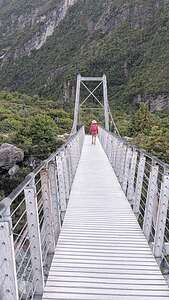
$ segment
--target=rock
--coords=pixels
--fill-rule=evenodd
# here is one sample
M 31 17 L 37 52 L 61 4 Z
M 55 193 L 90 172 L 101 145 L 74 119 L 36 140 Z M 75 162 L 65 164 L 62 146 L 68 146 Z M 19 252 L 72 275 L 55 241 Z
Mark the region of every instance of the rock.
M 169 111 L 169 93 L 162 93 L 160 94 L 155 94 L 139 95 L 135 96 L 133 100 L 133 104 L 135 104 L 146 103 L 148 106 L 151 112 L 162 111 Z
M 18 165 L 14 165 L 13 167 L 9 169 L 8 173 L 10 176 L 14 176 L 19 170 L 19 166 Z
M 137 1 L 124 1 L 124 3 L 119 5 L 115 5 L 114 1 L 107 1 L 107 5 L 104 13 L 101 17 L 96 25 L 95 30 L 98 30 L 104 32 L 102 33 L 110 32 L 114 29 L 120 27 L 125 22 L 129 24 L 131 28 L 136 29 L 143 29 L 147 25 L 149 21 L 152 21 L 156 12 L 161 8 L 164 3 L 164 0 L 155 0 L 150 3 L 149 1 L 139 0 L 135 0 Z
M 69 134 L 65 134 L 61 135 L 58 135 L 57 137 L 57 141 L 62 144 L 62 143 L 66 143 L 67 139 L 68 141 Z
M 8 170 L 12 168 L 18 163 L 23 161 L 24 157 L 24 153 L 22 149 L 18 148 L 15 146 L 11 144 L 10 144 L 5 143 L 0 146 L 0 168 L 2 168 Z M 15 166 L 15 170 L 16 172 L 16 168 Z M 14 170 L 13 168 L 13 170 L 12 173 Z

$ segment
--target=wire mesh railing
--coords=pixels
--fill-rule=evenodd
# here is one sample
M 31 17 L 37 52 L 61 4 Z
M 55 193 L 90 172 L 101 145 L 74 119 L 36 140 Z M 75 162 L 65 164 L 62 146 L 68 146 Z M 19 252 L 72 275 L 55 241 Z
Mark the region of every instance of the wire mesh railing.
M 61 147 L 56 153 L 52 155 L 45 161 L 32 173 L 27 176 L 23 183 L 6 198 L 0 202 L 0 300 L 23 300 L 34 299 L 38 296 L 42 295 L 45 283 L 47 279 L 50 266 L 68 203 L 71 187 L 81 153 L 84 136 L 84 128 L 82 127 L 77 134 L 71 137 L 66 144 Z
M 102 128 L 99 129 L 99 138 L 102 145 L 118 178 L 123 190 L 129 201 L 147 240 L 151 247 L 154 255 L 161 267 L 162 272 L 166 275 L 169 274 L 169 165 L 164 163 L 157 158 L 150 155 L 143 150 L 139 149 L 135 146 L 130 144 L 124 139 L 114 134 L 109 132 Z

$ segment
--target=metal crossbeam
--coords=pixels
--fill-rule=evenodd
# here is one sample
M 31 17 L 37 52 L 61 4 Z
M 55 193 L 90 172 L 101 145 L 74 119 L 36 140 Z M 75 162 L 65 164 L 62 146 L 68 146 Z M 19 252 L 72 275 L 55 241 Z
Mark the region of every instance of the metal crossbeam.
M 102 81 L 103 79 L 103 77 L 81 77 L 81 81 Z
M 88 91 L 90 93 L 88 98 L 89 98 L 91 94 L 97 102 L 104 108 L 104 106 L 98 99 L 94 94 L 91 90 L 90 92 L 90 89 L 82 82 L 83 85 Z
M 91 95 L 95 98 L 96 98 L 96 99 L 99 103 L 100 104 L 101 104 L 102 108 L 103 106 L 95 95 L 94 96 L 94 92 L 100 87 L 100 84 L 101 86 L 103 82 L 100 82 L 98 86 L 97 84 L 97 86 L 93 91 L 89 91 L 91 90 L 82 82 L 83 86 L 88 90 L 89 94 L 82 102 L 80 105 L 81 106 L 88 100 Z

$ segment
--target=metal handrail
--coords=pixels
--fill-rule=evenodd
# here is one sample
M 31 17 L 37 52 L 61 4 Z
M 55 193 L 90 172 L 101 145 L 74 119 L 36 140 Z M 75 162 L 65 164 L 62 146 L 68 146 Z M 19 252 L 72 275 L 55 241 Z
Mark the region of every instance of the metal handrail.
M 169 243 L 167 244 L 169 240 L 169 220 L 168 222 L 169 214 L 169 165 L 156 157 L 139 148 L 135 145 L 130 144 L 125 138 L 123 138 L 100 127 L 99 136 L 100 141 L 106 153 L 115 172 L 124 192 L 128 199 L 148 242 L 152 245 L 153 253 L 157 259 L 163 270 L 164 263 L 169 272 L 169 263 L 168 259 L 169 255 Z
M 8 298 L 14 300 L 21 300 L 31 298 L 32 300 L 43 293 L 43 289 L 49 272 L 50 265 L 63 221 L 74 176 L 77 168 L 81 153 L 84 137 L 84 126 L 76 134 L 70 137 L 66 143 L 62 146 L 31 173 L 24 180 L 9 196 L 3 199 L 0 203 L 0 243 L 1 247 L 0 264 L 0 300 L 6 300 Z
M 24 189 L 41 170 L 46 166 L 53 160 L 54 160 L 56 156 L 60 155 L 61 152 L 65 150 L 79 133 L 80 131 L 84 130 L 84 129 L 83 125 L 76 134 L 70 136 L 67 142 L 58 149 L 57 150 L 56 152 L 52 154 L 37 167 L 37 168 L 27 175 L 23 181 L 6 197 L 0 201 L 0 219 L 6 210 L 12 203 L 14 200 Z
M 169 164 L 164 162 L 156 156 L 150 153 L 146 150 L 138 147 L 137 145 L 133 144 L 130 142 L 125 138 L 120 135 L 120 133 L 117 134 L 113 132 L 111 132 L 107 130 L 101 126 L 100 125 L 100 129 L 105 131 L 106 132 L 111 136 L 115 137 L 118 140 L 122 142 L 129 147 L 130 147 L 136 150 L 141 153 L 145 154 L 147 157 L 151 159 L 155 162 L 169 169 Z

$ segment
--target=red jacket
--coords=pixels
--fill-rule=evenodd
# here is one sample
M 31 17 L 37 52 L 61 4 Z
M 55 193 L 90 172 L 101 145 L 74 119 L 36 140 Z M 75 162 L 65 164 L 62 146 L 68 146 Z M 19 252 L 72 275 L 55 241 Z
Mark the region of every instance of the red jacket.
M 91 123 L 90 130 L 90 134 L 93 135 L 97 135 L 98 133 L 98 127 L 97 123 L 93 123 L 92 125 Z

